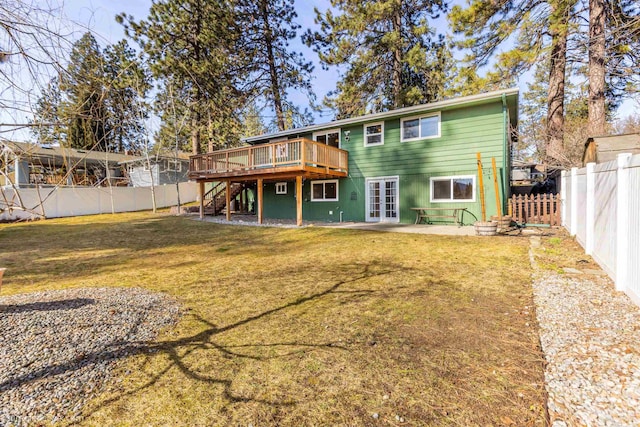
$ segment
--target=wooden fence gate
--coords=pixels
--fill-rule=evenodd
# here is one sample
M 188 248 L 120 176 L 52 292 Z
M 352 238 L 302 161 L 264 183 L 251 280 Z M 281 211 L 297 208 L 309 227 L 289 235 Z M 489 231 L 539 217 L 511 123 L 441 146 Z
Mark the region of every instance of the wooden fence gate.
M 538 195 L 513 195 L 509 201 L 509 211 L 514 221 L 523 224 L 527 223 L 532 224 L 548 224 L 552 226 L 557 226 L 561 225 L 561 200 L 559 194 L 542 194 Z

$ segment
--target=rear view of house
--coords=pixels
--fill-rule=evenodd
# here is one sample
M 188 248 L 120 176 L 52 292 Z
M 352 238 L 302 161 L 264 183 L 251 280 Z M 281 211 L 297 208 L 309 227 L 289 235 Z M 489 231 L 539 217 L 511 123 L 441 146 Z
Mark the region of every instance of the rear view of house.
M 416 218 L 415 207 L 464 208 L 462 222 L 471 223 L 481 217 L 481 209 L 477 157 L 480 152 L 484 167 L 483 179 L 488 216 L 497 214 L 494 176 L 491 170 L 492 159 L 496 160 L 497 170 L 498 198 L 503 210 L 508 196 L 510 142 L 517 125 L 518 89 L 509 89 L 415 106 L 269 134 L 246 138 L 247 147 L 217 151 L 191 157 L 189 177 L 200 183 L 201 200 L 205 199 L 204 182 L 225 182 L 230 190 L 237 183 L 254 190 L 259 223 L 263 217 L 301 220 L 413 223 Z M 228 191 L 227 206 L 235 192 Z

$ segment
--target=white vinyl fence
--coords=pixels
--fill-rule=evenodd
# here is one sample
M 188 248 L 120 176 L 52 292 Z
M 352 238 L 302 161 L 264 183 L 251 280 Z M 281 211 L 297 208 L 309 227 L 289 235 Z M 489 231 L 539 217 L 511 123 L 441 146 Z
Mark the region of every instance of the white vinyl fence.
M 13 189 L 4 189 L 4 195 L 6 199 L 0 199 L 0 207 L 5 211 L 0 213 L 0 220 L 6 220 L 36 218 L 42 215 L 48 218 L 77 216 L 97 214 L 150 210 L 153 208 L 151 187 L 93 187 L 89 188 L 77 187 L 59 187 L 55 188 L 21 188 L 17 190 L 24 206 L 33 212 L 17 209 L 7 210 L 8 205 L 19 206 L 18 196 Z M 161 208 L 177 205 L 177 190 L 175 184 L 154 186 L 155 191 L 156 207 Z M 198 184 L 190 182 L 179 183 L 179 194 L 181 203 L 194 202 L 197 198 Z
M 562 196 L 563 200 L 562 223 L 584 248 L 615 282 L 617 289 L 625 292 L 640 306 L 640 155 L 620 154 L 616 161 L 599 164 L 591 163 L 585 168 L 573 168 L 570 172 L 562 171 Z

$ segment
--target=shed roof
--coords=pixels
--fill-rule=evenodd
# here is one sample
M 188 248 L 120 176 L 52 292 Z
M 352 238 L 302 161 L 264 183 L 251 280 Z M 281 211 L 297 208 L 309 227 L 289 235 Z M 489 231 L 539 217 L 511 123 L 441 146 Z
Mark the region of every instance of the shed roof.
M 595 143 L 596 156 L 596 162 L 601 163 L 616 160 L 617 154 L 624 153 L 640 154 L 640 133 L 633 133 L 631 134 L 612 135 L 606 136 L 590 137 L 585 144 L 585 149 L 588 149 L 589 144 Z

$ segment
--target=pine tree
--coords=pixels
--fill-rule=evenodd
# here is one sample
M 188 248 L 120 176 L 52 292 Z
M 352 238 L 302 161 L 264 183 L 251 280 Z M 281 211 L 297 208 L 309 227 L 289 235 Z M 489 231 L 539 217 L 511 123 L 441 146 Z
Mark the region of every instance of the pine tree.
M 60 88 L 67 98 L 62 102 L 61 115 L 67 123 L 68 128 L 66 144 L 70 147 L 105 151 L 108 147 L 108 139 L 109 127 L 106 94 L 104 83 L 104 69 L 105 61 L 97 42 L 91 33 L 87 32 L 74 44 L 67 69 L 67 73 L 63 74 L 60 83 Z
M 247 72 L 246 56 L 239 55 L 236 44 L 241 30 L 237 25 L 234 9 L 225 0 L 160 0 L 152 4 L 147 20 L 136 22 L 133 17 L 122 14 L 117 17 L 118 22 L 124 24 L 126 33 L 140 44 L 148 58 L 153 76 L 165 83 L 179 84 L 177 91 L 187 96 L 183 101 L 189 116 L 188 126 L 193 154 L 201 152 L 207 144 L 210 150 L 214 145 L 227 144 L 238 139 L 239 126 L 238 111 L 245 102 L 245 93 L 241 92 L 237 85 L 244 80 Z
M 150 77 L 136 53 L 128 44 L 126 40 L 122 40 L 114 45 L 107 46 L 104 52 L 105 62 L 105 79 L 109 116 L 109 127 L 111 131 L 109 138 L 112 151 L 139 150 L 144 142 L 144 120 L 148 118 L 148 106 L 144 100 L 151 87 Z
M 564 90 L 567 65 L 567 45 L 574 12 L 577 0 L 550 0 L 538 2 L 531 2 L 527 0 L 518 0 L 511 2 L 488 2 L 481 0 L 472 0 L 467 8 L 454 6 L 449 16 L 453 31 L 464 38 L 457 41 L 457 47 L 469 51 L 463 61 L 475 70 L 484 66 L 494 59 L 495 71 L 487 75 L 492 82 L 507 79 L 515 79 L 537 64 L 543 57 L 547 57 L 549 82 L 547 97 L 547 126 L 545 138 L 547 145 L 545 152 L 552 158 L 559 156 L 562 150 L 564 121 Z M 512 47 L 494 57 L 499 48 L 503 47 L 508 39 L 516 41 Z
M 143 137 L 143 127 L 142 122 L 147 116 L 147 107 L 144 100 L 150 88 L 149 79 L 134 51 L 123 41 L 102 51 L 91 33 L 87 33 L 73 45 L 69 63 L 63 73 L 50 81 L 48 89 L 44 91 L 36 104 L 33 123 L 39 125 L 32 130 L 39 142 L 58 143 L 69 147 L 107 151 L 121 151 L 139 148 Z
M 624 98 L 635 95 L 640 91 L 640 6 L 635 0 L 588 0 L 588 27 L 583 31 L 589 38 L 583 43 L 587 46 L 588 58 L 589 104 L 589 116 L 588 127 L 590 136 L 604 135 L 607 131 L 607 119 Z
M 62 96 L 60 91 L 58 77 L 51 79 L 46 89 L 36 103 L 32 122 L 35 126 L 30 129 L 37 142 L 41 144 L 63 144 L 65 140 L 65 135 L 64 128 L 61 123 L 60 112 Z
M 250 59 L 250 85 L 274 110 L 277 129 L 281 131 L 287 129 L 285 117 L 286 110 L 296 111 L 287 99 L 287 90 L 302 90 L 312 101 L 314 97 L 310 82 L 313 66 L 311 61 L 306 61 L 303 55 L 291 50 L 288 44 L 295 39 L 299 25 L 294 22 L 297 15 L 294 6 L 294 0 L 245 0 L 237 2 L 236 10 L 243 30 L 240 37 L 242 45 L 240 50 Z
M 250 103 L 245 110 L 242 117 L 242 123 L 243 127 L 242 136 L 247 137 L 257 136 L 266 133 L 267 129 L 260 115 L 261 112 L 255 103 Z
M 354 0 L 331 0 L 331 10 L 322 13 L 316 9 L 316 23 L 320 25 L 320 32 L 307 31 L 304 37 L 306 43 L 318 52 L 324 67 L 335 66 L 347 68 L 334 91 L 324 103 L 336 109 L 340 118 L 363 114 L 370 112 L 381 111 L 433 101 L 441 97 L 445 84 L 445 73 L 450 61 L 450 57 L 443 35 L 435 35 L 435 30 L 429 25 L 429 20 L 437 18 L 440 12 L 446 12 L 447 6 L 444 0 L 385 0 L 365 2 Z

